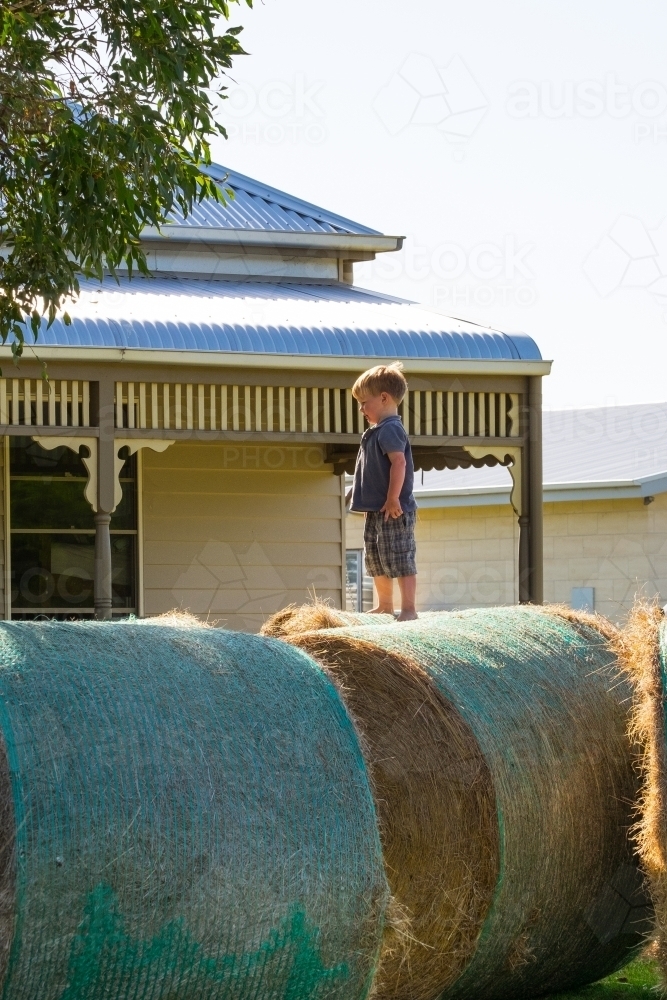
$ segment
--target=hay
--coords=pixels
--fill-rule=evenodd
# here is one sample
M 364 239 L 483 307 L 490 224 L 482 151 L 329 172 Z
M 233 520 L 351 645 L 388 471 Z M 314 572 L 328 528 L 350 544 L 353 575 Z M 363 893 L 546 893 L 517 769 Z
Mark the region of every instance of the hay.
M 0 766 L 0 819 L 6 856 L 0 856 L 0 931 L 4 948 L 11 946 L 3 987 L 4 1000 L 244 1000 L 249 997 L 363 1000 L 370 988 L 379 951 L 388 896 L 372 794 L 358 740 L 334 685 L 307 655 L 273 640 L 208 628 L 144 623 L 1 623 L 0 628 L 0 731 L 9 764 L 12 791 Z
M 433 997 L 464 968 L 470 957 L 498 877 L 497 822 L 490 775 L 472 733 L 460 715 L 440 696 L 424 670 L 415 661 L 380 649 L 373 643 L 346 635 L 310 633 L 291 640 L 323 663 L 340 684 L 350 712 L 359 724 L 377 798 L 388 877 L 394 899 L 411 919 L 402 936 L 391 936 L 385 947 L 375 987 L 377 997 Z
M 631 734 L 639 746 L 642 786 L 638 808 L 638 820 L 634 832 L 641 859 L 649 881 L 655 910 L 657 930 L 656 957 L 660 966 L 663 986 L 667 986 L 667 756 L 665 714 L 667 644 L 663 611 L 655 604 L 642 600 L 635 604 L 617 645 L 619 659 L 634 688 Z
M 138 624 L 163 625 L 181 628 L 210 628 L 214 626 L 211 623 L 203 621 L 191 613 L 180 609 L 176 608 L 158 615 L 139 619 L 132 619 L 133 623 Z
M 620 640 L 621 634 L 619 628 L 606 617 L 597 612 L 589 612 L 573 609 L 565 604 L 545 604 L 543 605 L 530 605 L 526 608 L 535 612 L 561 617 L 575 627 L 582 626 L 586 629 L 592 629 L 598 632 L 611 644 L 610 649 L 617 654 L 617 644 Z
M 260 635 L 282 638 L 306 632 L 332 628 L 358 626 L 366 623 L 385 624 L 395 623 L 394 617 L 387 614 L 374 614 L 343 611 L 332 607 L 326 602 L 316 600 L 313 602 L 299 606 L 292 604 L 269 617 L 260 630 Z
M 416 622 L 314 633 L 288 640 L 310 651 L 336 677 L 364 739 L 375 786 L 389 884 L 398 902 L 411 911 L 413 942 L 402 967 L 384 958 L 379 971 L 379 996 L 388 998 L 497 1000 L 571 989 L 609 973 L 629 959 L 650 926 L 641 880 L 627 833 L 636 789 L 630 744 L 626 734 L 628 687 L 620 675 L 609 643 L 618 633 L 609 623 L 564 609 L 504 608 L 434 615 Z M 395 716 L 405 696 L 391 691 L 419 672 L 419 692 L 430 714 L 427 724 L 421 720 L 422 711 Z M 419 807 L 419 787 L 425 765 L 432 790 L 428 808 Z M 424 727 L 432 726 L 430 749 L 423 764 Z M 465 871 L 461 881 L 448 881 L 457 859 Z M 415 890 L 420 852 L 426 876 Z M 444 875 L 438 886 L 432 876 L 442 862 Z M 470 784 L 462 780 L 466 759 L 470 762 Z M 446 780 L 452 763 L 460 783 Z M 441 841 L 432 835 L 440 820 Z M 457 726 L 461 741 L 450 745 Z

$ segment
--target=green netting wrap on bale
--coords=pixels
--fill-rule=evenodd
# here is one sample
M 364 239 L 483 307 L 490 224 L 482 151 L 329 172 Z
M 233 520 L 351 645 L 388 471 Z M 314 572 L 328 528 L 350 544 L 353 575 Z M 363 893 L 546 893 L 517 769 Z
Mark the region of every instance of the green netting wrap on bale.
M 183 628 L 167 624 L 1 623 L 0 628 L 0 730 L 6 750 L 0 770 L 0 922 L 5 1000 L 292 1000 L 366 997 L 374 975 L 388 896 L 373 800 L 354 728 L 332 682 L 306 654 L 274 640 L 204 628 Z
M 609 623 L 589 617 L 537 609 L 503 608 L 434 615 L 416 622 L 330 630 L 290 636 L 288 640 L 313 654 L 336 679 L 362 735 L 376 793 L 388 879 L 394 898 L 412 918 L 410 947 L 406 955 L 396 949 L 383 956 L 376 983 L 379 997 L 456 1000 L 506 1000 L 569 989 L 604 976 L 627 961 L 651 927 L 651 913 L 628 834 L 636 792 L 632 748 L 626 730 L 630 694 L 609 644 L 618 633 Z

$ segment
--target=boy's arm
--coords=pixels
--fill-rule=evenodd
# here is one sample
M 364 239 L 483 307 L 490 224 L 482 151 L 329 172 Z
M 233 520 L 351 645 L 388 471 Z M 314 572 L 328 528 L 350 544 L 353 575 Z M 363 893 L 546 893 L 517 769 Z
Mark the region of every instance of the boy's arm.
M 391 465 L 390 470 L 389 485 L 387 499 L 381 510 L 385 515 L 384 521 L 388 521 L 391 518 L 399 518 L 403 513 L 399 498 L 405 480 L 406 468 L 406 461 L 404 451 L 395 451 L 386 453 Z

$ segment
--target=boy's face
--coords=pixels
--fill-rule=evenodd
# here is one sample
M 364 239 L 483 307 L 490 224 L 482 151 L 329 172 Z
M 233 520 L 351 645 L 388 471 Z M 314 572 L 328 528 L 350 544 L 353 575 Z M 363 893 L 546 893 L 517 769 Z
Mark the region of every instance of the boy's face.
M 386 417 L 397 413 L 398 405 L 396 400 L 386 392 L 383 392 L 378 395 L 373 395 L 365 394 L 357 397 L 360 411 L 364 416 L 369 424 L 376 424 Z

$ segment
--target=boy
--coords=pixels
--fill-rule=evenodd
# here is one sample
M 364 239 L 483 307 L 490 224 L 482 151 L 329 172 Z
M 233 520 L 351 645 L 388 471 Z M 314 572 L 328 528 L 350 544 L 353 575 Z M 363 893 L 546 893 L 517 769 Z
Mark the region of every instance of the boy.
M 382 365 L 369 369 L 358 378 L 352 390 L 361 412 L 371 426 L 363 432 L 354 475 L 351 510 L 365 513 L 364 543 L 366 570 L 373 577 L 379 604 L 370 612 L 394 614 L 393 581 L 397 577 L 401 599 L 400 622 L 418 618 L 415 608 L 416 586 L 416 550 L 414 532 L 417 506 L 413 494 L 414 469 L 410 444 L 398 412 L 398 407 L 408 388 L 400 361 L 387 366 Z

